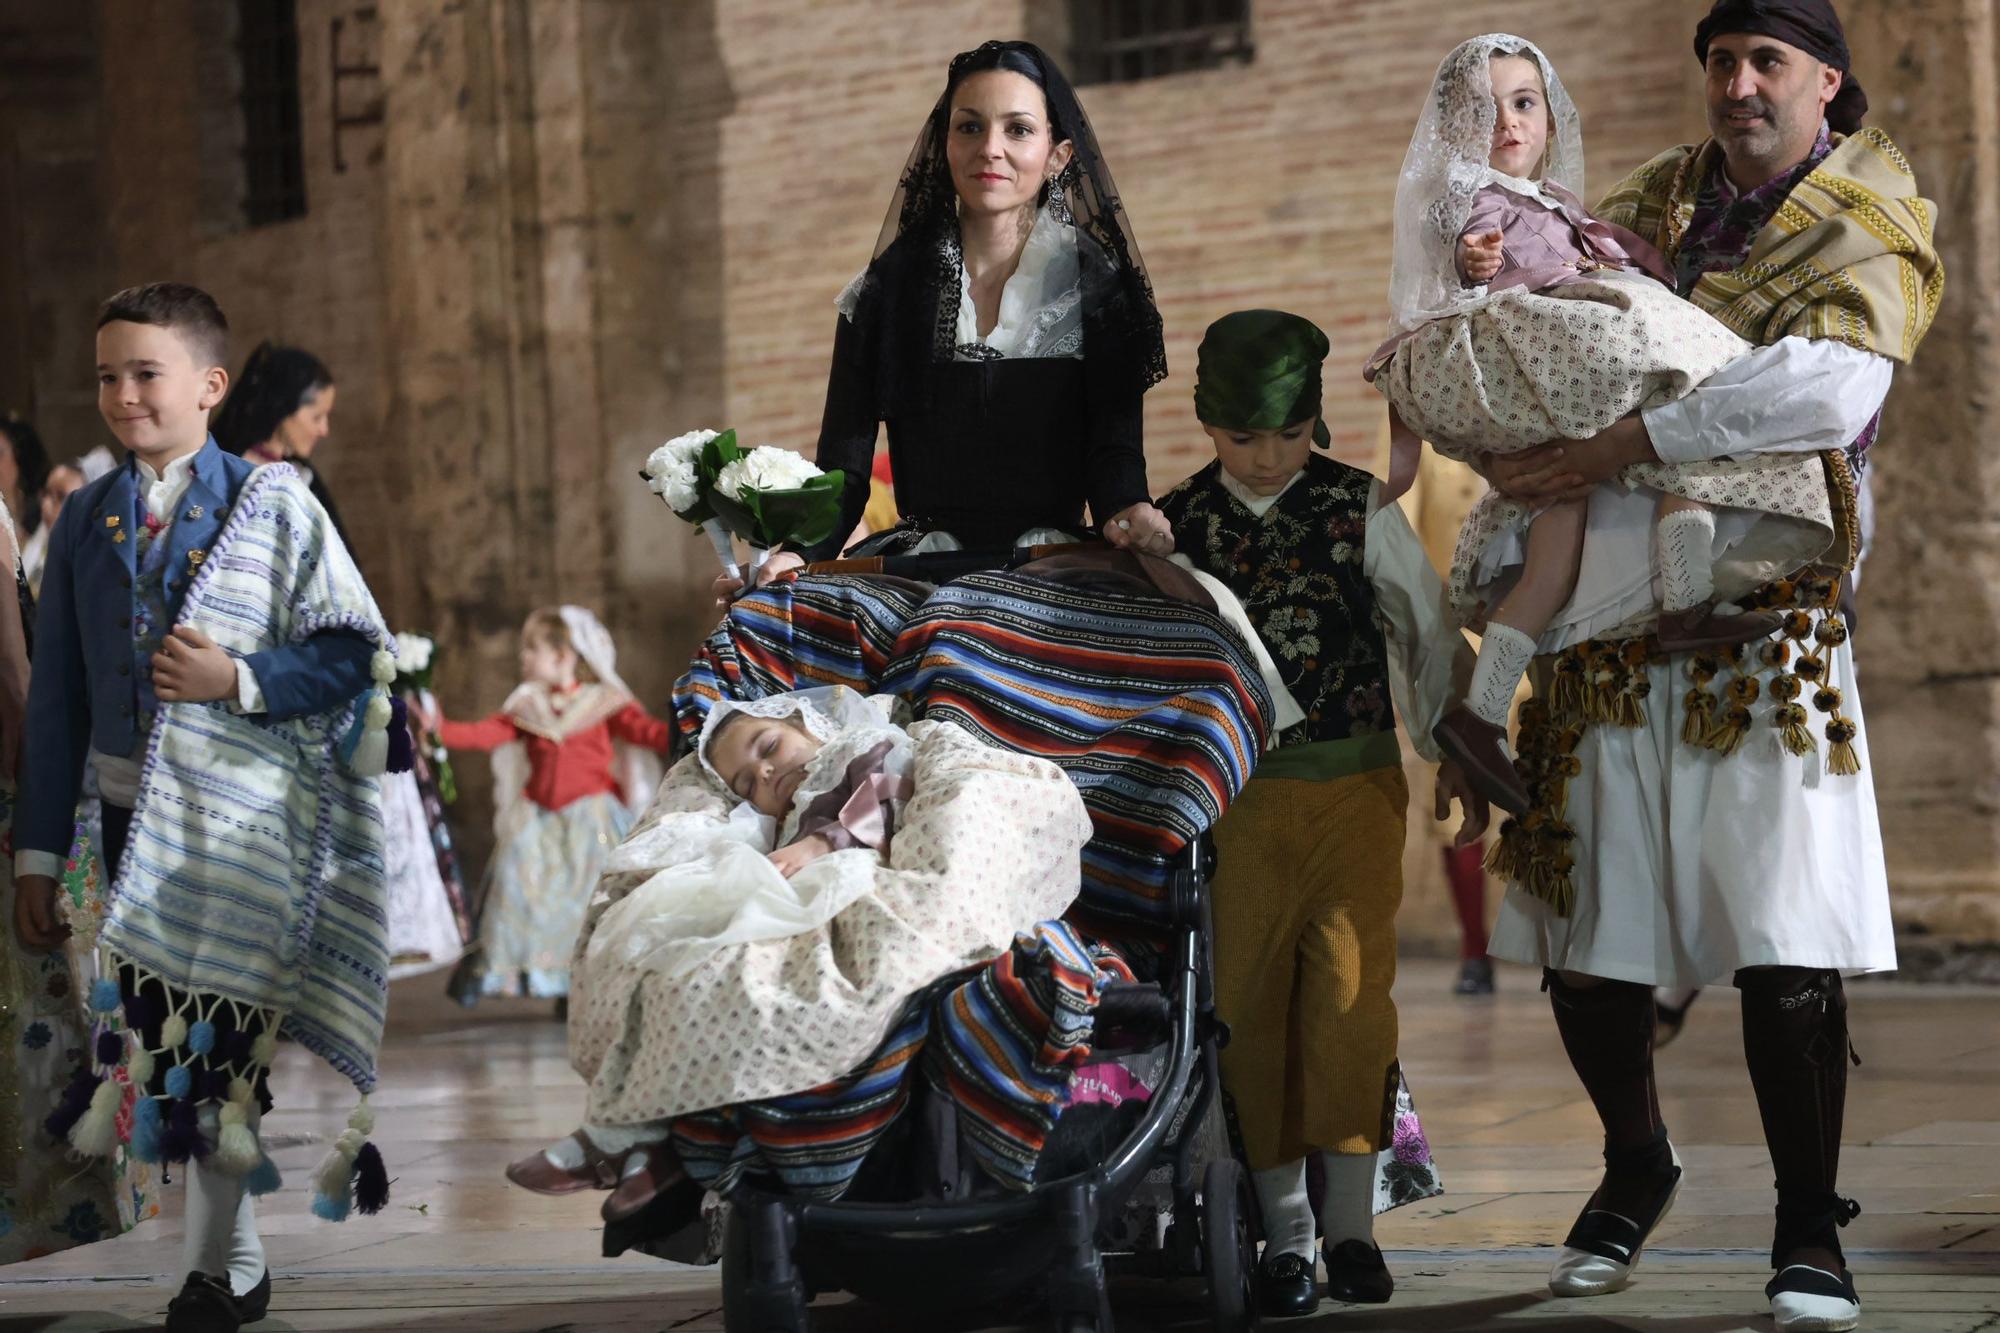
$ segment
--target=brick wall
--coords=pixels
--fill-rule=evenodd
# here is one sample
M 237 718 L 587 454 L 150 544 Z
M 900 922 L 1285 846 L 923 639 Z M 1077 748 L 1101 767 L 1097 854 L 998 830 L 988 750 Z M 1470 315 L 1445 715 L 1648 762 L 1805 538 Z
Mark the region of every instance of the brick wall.
M 360 0 L 299 0 L 307 216 L 254 231 L 230 223 L 228 0 L 52 6 L 0 0 L 0 197 L 2 389 L 30 397 L 65 455 L 100 439 L 86 373 L 90 309 L 113 285 L 175 275 L 209 286 L 233 317 L 240 357 L 267 335 L 309 346 L 340 376 L 340 401 L 322 465 L 356 531 L 362 562 L 392 618 L 449 635 L 442 685 L 454 713 L 493 707 L 513 682 L 513 629 L 530 606 L 559 597 L 599 606 L 618 634 L 629 679 L 656 706 L 707 623 L 712 556 L 631 475 L 653 443 L 692 427 L 736 425 L 749 440 L 809 449 L 818 429 L 837 293 L 868 257 L 895 179 L 952 54 L 987 37 L 1027 34 L 1061 49 L 1062 0 L 395 0 L 359 48 L 382 53 L 387 125 L 344 137 L 345 171 L 334 164 L 332 26 L 359 23 Z M 1165 315 L 1171 375 L 1146 402 L 1150 474 L 1161 489 L 1207 458 L 1189 408 L 1195 342 L 1208 321 L 1234 308 L 1278 304 L 1316 319 L 1333 338 L 1326 410 L 1340 457 L 1375 466 L 1385 415 L 1357 369 L 1383 333 L 1393 184 L 1434 65 L 1463 36 L 1506 27 L 1543 44 L 1579 105 L 1595 190 L 1659 148 L 1702 134 L 1698 78 L 1688 41 L 1703 0 L 1608 5 L 1582 0 L 1255 0 L 1254 63 L 1082 92 L 1131 215 Z M 1888 848 L 1899 882 L 1923 886 L 1913 918 L 1973 936 L 2000 937 L 1991 801 L 2000 745 L 1983 741 L 1999 711 L 2000 615 L 1989 605 L 1991 393 L 1945 390 L 2000 382 L 1991 304 L 1953 306 L 1891 401 L 1878 477 L 1890 531 L 1863 602 L 1888 629 L 1861 635 L 1864 669 L 1885 686 L 1870 702 Z M 1992 290 L 2000 212 L 1994 0 L 1843 0 L 1878 120 L 1905 142 L 1943 208 L 1944 243 L 1958 292 Z M 1412 933 L 1447 934 L 1426 833 L 1412 832 Z M 482 842 L 478 765 L 468 765 L 467 841 Z

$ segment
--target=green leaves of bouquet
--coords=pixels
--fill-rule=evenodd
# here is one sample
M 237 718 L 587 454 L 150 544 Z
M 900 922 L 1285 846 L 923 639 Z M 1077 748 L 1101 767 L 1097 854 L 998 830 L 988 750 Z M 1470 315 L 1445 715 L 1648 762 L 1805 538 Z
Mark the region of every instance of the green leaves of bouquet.
M 782 543 L 794 546 L 812 545 L 833 534 L 840 521 L 840 498 L 846 480 L 845 473 L 825 473 L 803 456 L 786 449 L 766 445 L 747 450 L 738 445 L 735 430 L 724 431 L 703 444 L 698 466 L 703 498 L 718 520 L 755 547 L 766 549 Z

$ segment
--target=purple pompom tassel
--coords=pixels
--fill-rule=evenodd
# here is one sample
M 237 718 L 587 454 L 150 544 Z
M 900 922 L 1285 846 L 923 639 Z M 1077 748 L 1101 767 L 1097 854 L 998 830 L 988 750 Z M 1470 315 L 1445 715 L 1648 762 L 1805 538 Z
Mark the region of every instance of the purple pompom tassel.
M 415 756 L 414 743 L 410 729 L 407 702 L 398 696 L 391 699 L 391 716 L 388 726 L 388 754 L 386 771 L 392 773 L 404 773 L 413 770 Z
M 66 1141 L 71 1131 L 89 1108 L 100 1079 L 87 1068 L 79 1068 L 65 1088 L 57 1105 L 43 1123 L 47 1131 L 57 1141 Z
M 176 1163 L 205 1158 L 212 1148 L 200 1131 L 196 1107 L 191 1100 L 177 1099 L 172 1102 L 160 1140 L 160 1156 L 165 1163 Z
M 379 1151 L 372 1142 L 364 1142 L 356 1156 L 354 1171 L 355 1206 L 363 1215 L 372 1215 L 380 1212 L 389 1200 L 390 1184 L 383 1159 Z

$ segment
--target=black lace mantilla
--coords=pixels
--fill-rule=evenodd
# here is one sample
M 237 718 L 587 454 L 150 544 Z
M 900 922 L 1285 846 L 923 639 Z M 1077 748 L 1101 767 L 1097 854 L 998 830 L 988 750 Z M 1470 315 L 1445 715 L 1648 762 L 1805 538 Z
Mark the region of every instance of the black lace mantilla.
M 916 368 L 961 354 L 956 327 L 964 267 L 958 239 L 957 200 L 944 150 L 951 107 L 948 92 L 935 103 L 907 160 L 881 230 L 854 320 L 876 348 L 878 404 L 886 418 L 908 387 L 925 381 Z M 1072 146 L 1072 160 L 1046 190 L 1044 205 L 1056 220 L 1076 227 L 1084 304 L 1085 352 L 1096 374 L 1128 379 L 1141 392 L 1166 377 L 1163 326 L 1130 222 L 1080 101 L 1057 65 L 1032 43 L 990 43 L 954 58 L 950 85 L 969 62 L 1003 48 L 1033 61 L 1040 71 L 1053 126 Z

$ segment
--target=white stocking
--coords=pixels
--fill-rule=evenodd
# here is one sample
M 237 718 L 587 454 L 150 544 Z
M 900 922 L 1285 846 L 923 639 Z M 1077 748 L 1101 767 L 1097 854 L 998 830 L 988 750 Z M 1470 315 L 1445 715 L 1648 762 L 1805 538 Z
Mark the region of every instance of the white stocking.
M 587 1122 L 580 1126 L 580 1132 L 592 1142 L 606 1158 L 616 1161 L 624 1157 L 639 1145 L 663 1142 L 669 1137 L 669 1123 L 665 1120 L 624 1125 L 603 1125 Z M 544 1156 L 559 1169 L 574 1171 L 582 1167 L 585 1159 L 583 1149 L 574 1137 L 566 1135 L 544 1149 Z
M 1347 1240 L 1357 1240 L 1372 1246 L 1377 1157 L 1376 1153 L 1338 1154 L 1322 1153 L 1326 1180 L 1326 1190 L 1320 1214 L 1320 1227 L 1324 1243 L 1329 1250 Z
M 257 1284 L 266 1271 L 265 1255 L 256 1227 L 254 1200 L 246 1188 L 246 1177 L 228 1174 L 194 1159 L 186 1168 L 186 1213 L 184 1221 L 184 1266 L 188 1272 L 228 1277 L 234 1295 L 244 1296 Z M 199 1109 L 201 1135 L 213 1146 L 219 1134 L 219 1109 L 212 1104 Z M 262 1116 L 253 1101 L 247 1123 L 255 1134 Z
M 1535 654 L 1536 640 L 1517 629 L 1498 621 L 1489 621 L 1483 633 L 1465 702 L 1476 716 L 1505 730 L 1516 690 Z
M 1713 596 L 1713 550 L 1715 523 L 1714 515 L 1706 509 L 1689 509 L 1669 513 L 1656 524 L 1657 557 L 1662 579 L 1662 610 L 1677 612 L 1707 603 Z
M 1252 1173 L 1252 1181 L 1261 1209 L 1266 1238 L 1266 1256 L 1291 1254 L 1311 1259 L 1314 1245 L 1314 1220 L 1307 1191 L 1306 1163 L 1303 1158 L 1285 1165 Z

